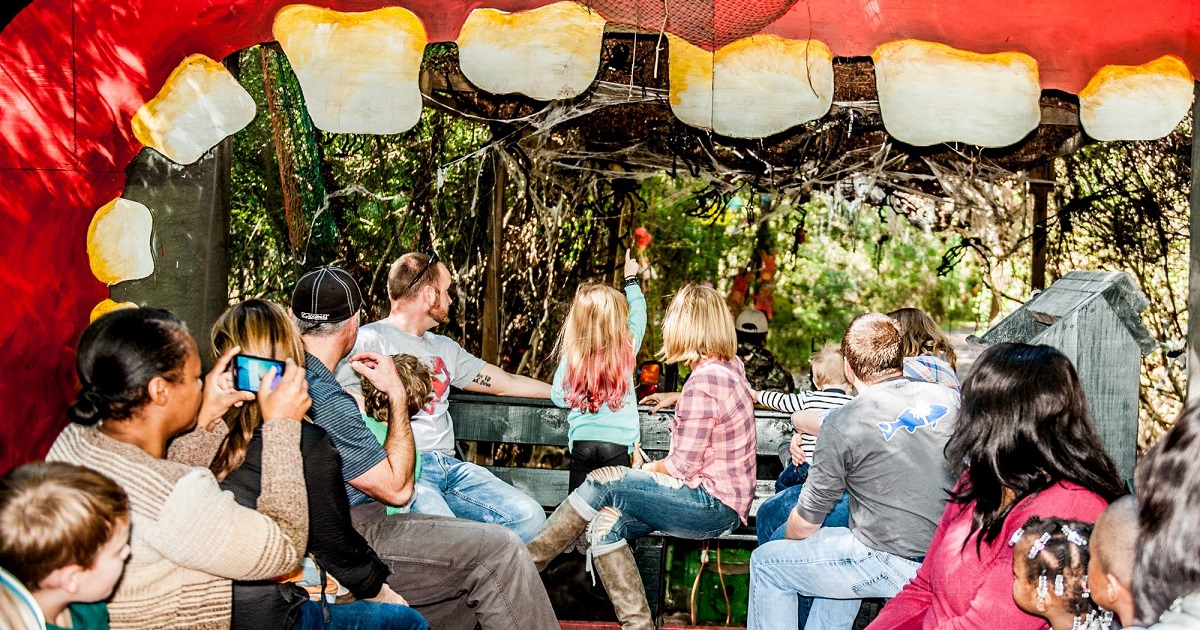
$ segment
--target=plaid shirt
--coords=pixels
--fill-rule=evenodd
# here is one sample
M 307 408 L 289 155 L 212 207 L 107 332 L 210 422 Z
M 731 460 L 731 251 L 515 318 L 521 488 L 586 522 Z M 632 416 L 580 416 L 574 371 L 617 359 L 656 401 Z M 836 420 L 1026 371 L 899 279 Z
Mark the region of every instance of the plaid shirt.
M 924 354 L 914 357 L 908 357 L 903 360 L 903 375 L 909 379 L 928 382 L 945 386 L 959 392 L 961 388 L 960 382 L 956 375 L 954 370 L 947 361 L 935 355 Z
M 671 437 L 671 450 L 664 462 L 669 473 L 693 488 L 701 487 L 712 496 L 737 512 L 742 522 L 746 522 L 755 491 L 756 467 L 756 429 L 753 398 L 740 361 L 727 361 L 708 359 L 695 368 L 686 382 L 675 408 L 675 419 L 670 423 Z

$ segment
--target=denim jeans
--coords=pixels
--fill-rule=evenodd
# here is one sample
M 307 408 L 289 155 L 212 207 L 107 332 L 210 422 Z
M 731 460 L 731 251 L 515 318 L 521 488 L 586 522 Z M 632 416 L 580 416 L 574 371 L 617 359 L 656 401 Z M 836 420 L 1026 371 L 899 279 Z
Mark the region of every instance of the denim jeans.
M 823 527 L 805 540 L 784 540 L 768 542 L 752 553 L 748 630 L 792 630 L 796 627 L 798 594 L 816 597 L 805 630 L 848 630 L 852 626 L 863 598 L 893 598 L 915 575 L 920 564 L 911 560 L 870 548 L 857 539 L 848 528 Z
M 760 506 L 756 516 L 756 530 L 759 546 L 771 541 L 785 539 L 787 521 L 798 500 L 803 485 L 792 485 L 764 501 Z M 842 498 L 836 503 L 823 522 L 823 527 L 849 527 L 849 492 L 843 492 Z M 799 628 L 803 628 L 813 603 L 812 597 L 799 596 L 797 622 Z M 799 466 L 806 481 L 808 463 Z M 788 475 L 788 469 L 783 473 Z
M 795 507 L 802 490 L 802 485 L 789 487 L 767 499 L 761 504 L 756 515 L 756 530 L 759 546 L 771 540 L 782 540 L 785 536 L 787 519 Z M 837 502 L 823 521 L 823 527 L 849 527 L 849 492 L 843 492 L 842 498 Z
M 602 555 L 638 538 L 657 530 L 678 538 L 711 539 L 729 532 L 739 524 L 740 520 L 736 512 L 701 488 L 690 488 L 682 481 L 668 475 L 623 467 L 605 467 L 592 472 L 581 486 L 566 499 L 590 523 L 589 536 L 593 555 Z
M 421 476 L 414 488 L 414 498 L 410 505 L 410 513 L 455 517 L 478 522 L 502 525 L 514 531 L 526 544 L 533 539 L 546 518 L 545 511 L 537 501 L 496 477 L 487 469 L 438 452 L 425 452 L 420 454 L 422 467 Z
M 778 477 L 775 486 L 775 492 L 778 493 L 788 488 L 803 484 L 807 480 L 810 464 L 806 462 L 798 466 L 792 463 L 789 458 L 784 469 Z
M 360 601 L 344 604 L 330 604 L 323 607 L 320 602 L 308 601 L 300 605 L 298 618 L 293 630 L 428 630 L 429 627 L 423 617 L 411 608 L 402 605 Z M 323 608 L 329 612 L 329 622 L 325 622 Z

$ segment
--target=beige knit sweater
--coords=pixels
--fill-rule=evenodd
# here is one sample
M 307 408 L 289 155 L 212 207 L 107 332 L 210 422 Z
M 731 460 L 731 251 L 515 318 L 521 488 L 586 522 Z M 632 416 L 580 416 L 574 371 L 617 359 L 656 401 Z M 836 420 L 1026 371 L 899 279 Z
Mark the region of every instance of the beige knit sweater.
M 108 610 L 113 630 L 150 628 L 220 630 L 229 629 L 231 612 L 231 580 L 267 579 L 294 570 L 306 547 L 308 509 L 299 444 L 301 423 L 283 418 L 264 423 L 263 480 L 257 511 L 239 506 L 231 493 L 221 491 L 211 471 L 152 457 L 137 447 L 109 438 L 94 427 L 70 425 L 59 435 L 46 460 L 71 462 L 94 469 L 116 480 L 129 496 L 132 526 L 130 560 Z

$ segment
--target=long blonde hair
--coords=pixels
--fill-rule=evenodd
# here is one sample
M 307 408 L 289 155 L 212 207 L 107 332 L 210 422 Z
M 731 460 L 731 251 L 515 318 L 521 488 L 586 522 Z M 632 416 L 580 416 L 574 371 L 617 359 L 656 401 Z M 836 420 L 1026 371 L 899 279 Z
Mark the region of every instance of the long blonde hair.
M 902 333 L 901 345 L 903 357 L 913 357 L 925 354 L 936 355 L 946 360 L 951 366 L 956 368 L 956 353 L 952 342 L 940 329 L 932 318 L 920 309 L 908 307 L 892 311 L 887 315 L 899 323 Z
M 695 362 L 707 356 L 731 361 L 736 355 L 737 342 L 734 321 L 724 301 L 718 293 L 712 288 L 689 284 L 680 289 L 669 306 L 662 325 L 663 346 L 658 355 L 667 363 Z
M 558 342 L 556 350 L 566 363 L 564 383 L 565 397 L 569 408 L 595 413 L 604 405 L 615 411 L 620 409 L 629 390 L 636 359 L 633 347 L 633 336 L 628 326 L 629 306 L 622 292 L 606 285 L 587 283 L 578 288 Z
M 215 354 L 219 356 L 235 345 L 240 346 L 243 354 L 283 361 L 290 358 L 300 366 L 304 366 L 305 352 L 299 329 L 281 306 L 265 300 L 251 299 L 234 305 L 225 311 L 213 326 L 212 343 Z M 230 431 L 223 441 L 210 467 L 219 481 L 243 464 L 247 446 L 263 420 L 258 405 L 251 403 L 229 409 L 223 417 Z

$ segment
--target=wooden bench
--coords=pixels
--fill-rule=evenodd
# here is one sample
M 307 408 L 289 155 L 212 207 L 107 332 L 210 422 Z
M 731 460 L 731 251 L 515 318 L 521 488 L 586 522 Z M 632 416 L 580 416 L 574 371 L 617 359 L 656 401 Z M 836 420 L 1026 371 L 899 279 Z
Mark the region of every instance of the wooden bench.
M 567 410 L 554 406 L 549 400 L 519 398 L 508 398 L 459 392 L 450 397 L 450 413 L 455 426 L 456 439 L 464 440 L 567 447 L 568 442 Z M 546 508 L 554 509 L 567 495 L 569 472 L 564 469 L 488 466 L 494 474 L 537 500 Z M 778 445 L 790 438 L 790 414 L 760 409 L 756 411 L 758 456 L 778 459 Z M 648 406 L 638 406 L 641 419 L 642 448 L 655 460 L 664 457 L 669 449 L 670 437 L 668 427 L 674 416 L 673 408 L 651 414 Z M 774 494 L 774 478 L 758 480 L 751 515 L 755 515 L 761 502 Z M 732 533 L 732 539 L 755 539 Z
M 549 400 L 499 397 L 458 392 L 450 397 L 450 411 L 457 439 L 464 440 L 534 445 L 567 446 L 567 410 L 554 406 Z M 487 466 L 494 474 L 537 500 L 550 511 L 567 498 L 570 472 L 564 469 L 498 466 Z M 666 535 L 655 533 L 638 541 L 635 551 L 654 615 L 661 614 Z M 757 451 L 761 462 L 778 462 L 778 445 L 791 436 L 789 414 L 760 409 L 756 411 L 757 433 Z M 653 460 L 664 457 L 669 449 L 670 437 L 668 427 L 674 416 L 673 408 L 650 414 L 648 406 L 640 406 L 642 447 Z M 758 479 L 749 525 L 724 536 L 723 540 L 756 541 L 752 520 L 762 502 L 774 494 L 774 477 Z M 759 470 L 776 470 L 776 466 L 760 466 Z

